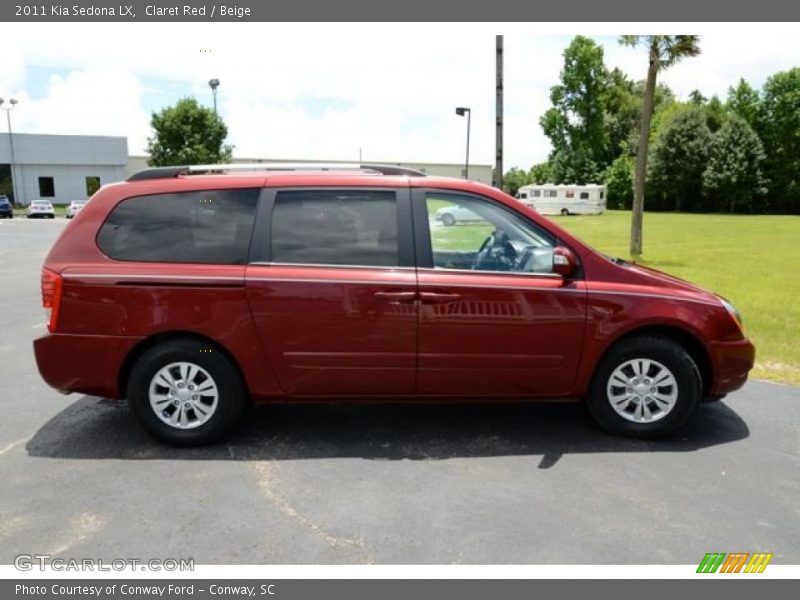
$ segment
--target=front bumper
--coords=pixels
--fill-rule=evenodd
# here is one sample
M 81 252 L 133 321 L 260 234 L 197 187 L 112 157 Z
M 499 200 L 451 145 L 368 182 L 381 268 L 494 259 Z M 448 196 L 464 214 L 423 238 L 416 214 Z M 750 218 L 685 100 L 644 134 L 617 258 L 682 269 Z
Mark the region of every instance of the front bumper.
M 755 348 L 749 340 L 744 339 L 735 341 L 715 342 L 710 343 L 711 356 L 713 363 L 715 376 L 711 392 L 712 396 L 727 394 L 742 387 L 747 380 L 749 372 L 754 365 L 755 357 Z
M 35 357 L 40 374 L 47 384 L 61 392 L 68 393 L 75 392 L 111 398 L 118 398 L 124 393 L 119 388 L 119 376 L 125 359 L 141 338 L 109 336 L 73 335 L 69 334 L 49 334 L 35 340 L 33 344 Z

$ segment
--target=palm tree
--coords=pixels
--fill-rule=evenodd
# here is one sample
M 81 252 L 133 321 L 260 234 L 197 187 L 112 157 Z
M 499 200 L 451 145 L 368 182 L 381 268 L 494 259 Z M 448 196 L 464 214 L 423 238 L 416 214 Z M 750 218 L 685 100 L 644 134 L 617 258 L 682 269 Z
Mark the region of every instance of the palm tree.
M 619 38 L 621 44 L 633 47 L 641 45 L 648 49 L 649 61 L 641 118 L 639 144 L 636 155 L 634 191 L 630 248 L 631 255 L 638 259 L 642 252 L 642 229 L 646 168 L 651 118 L 653 110 L 657 73 L 671 66 L 685 57 L 697 56 L 700 52 L 698 35 L 677 35 L 673 36 L 659 35 L 626 35 Z

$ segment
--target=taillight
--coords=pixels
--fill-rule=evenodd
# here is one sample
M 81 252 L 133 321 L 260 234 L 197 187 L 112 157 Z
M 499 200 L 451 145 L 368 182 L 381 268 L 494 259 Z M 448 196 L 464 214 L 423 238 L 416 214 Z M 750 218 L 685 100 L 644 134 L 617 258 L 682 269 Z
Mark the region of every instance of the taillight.
M 43 267 L 41 275 L 41 282 L 42 304 L 46 311 L 49 311 L 48 329 L 51 333 L 55 331 L 57 324 L 58 314 L 62 293 L 62 277 L 58 274 Z

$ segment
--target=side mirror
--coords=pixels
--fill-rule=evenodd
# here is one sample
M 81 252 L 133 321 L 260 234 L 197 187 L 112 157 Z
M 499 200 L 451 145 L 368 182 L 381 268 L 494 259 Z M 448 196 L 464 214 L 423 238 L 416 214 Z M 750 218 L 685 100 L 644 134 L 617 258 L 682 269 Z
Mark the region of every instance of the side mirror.
M 573 251 L 566 247 L 560 246 L 553 249 L 553 273 L 561 275 L 565 278 L 571 277 L 576 271 L 578 267 L 578 261 Z

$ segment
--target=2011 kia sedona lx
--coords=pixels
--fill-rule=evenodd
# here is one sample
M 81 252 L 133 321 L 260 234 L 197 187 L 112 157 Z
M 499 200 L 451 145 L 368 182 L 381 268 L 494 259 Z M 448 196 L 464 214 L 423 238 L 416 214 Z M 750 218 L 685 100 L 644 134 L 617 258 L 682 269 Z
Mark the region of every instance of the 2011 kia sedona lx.
M 231 430 L 249 402 L 329 400 L 494 400 L 583 399 L 597 422 L 612 433 L 644 437 L 663 435 L 684 425 L 703 400 L 717 399 L 743 385 L 754 362 L 754 348 L 744 335 L 739 315 L 728 301 L 671 276 L 600 254 L 547 219 L 496 189 L 470 181 L 431 177 L 400 167 L 373 165 L 224 165 L 148 169 L 121 183 L 103 187 L 64 230 L 44 262 L 41 279 L 43 305 L 50 311 L 47 334 L 34 342 L 37 363 L 43 379 L 56 390 L 128 399 L 143 424 L 160 439 L 177 444 L 207 443 Z M 476 216 L 447 225 L 440 215 L 460 212 Z

